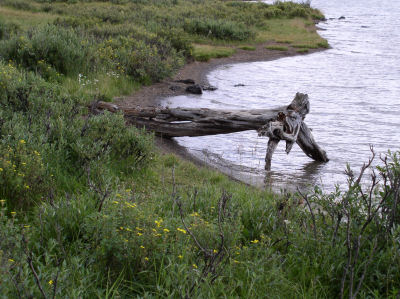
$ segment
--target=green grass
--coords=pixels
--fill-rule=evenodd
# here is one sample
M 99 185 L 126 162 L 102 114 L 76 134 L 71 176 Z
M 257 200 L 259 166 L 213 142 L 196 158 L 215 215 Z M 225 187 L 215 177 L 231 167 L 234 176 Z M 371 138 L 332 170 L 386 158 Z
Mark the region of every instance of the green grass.
M 302 53 L 300 54 L 308 53 L 309 51 L 309 49 L 307 48 L 303 48 L 295 51 L 298 53 Z
M 147 0 L 137 1 L 120 0 L 111 2 L 4 0 L 0 9 L 0 187 L 0 293 L 2 298 L 108 298 L 182 298 L 339 298 L 343 281 L 343 298 L 350 294 L 352 281 L 356 286 L 364 276 L 358 296 L 362 298 L 397 298 L 400 289 L 399 216 L 396 194 L 400 163 L 397 154 L 388 155 L 389 164 L 376 170 L 381 182 L 369 193 L 350 178 L 348 188 L 326 195 L 317 187 L 306 198 L 314 209 L 311 215 L 300 194 L 275 194 L 233 181 L 221 173 L 190 163 L 170 154 L 162 154 L 154 148 L 153 135 L 127 125 L 122 114 L 93 112 L 90 103 L 133 92 L 145 84 L 151 84 L 172 75 L 187 61 L 226 57 L 234 54 L 237 48 L 252 51 L 257 44 L 282 43 L 273 49 L 285 50 L 293 44 L 299 53 L 318 47 L 330 47 L 316 32 L 312 20 L 321 18 L 321 14 L 304 4 L 278 2 L 273 5 L 232 1 Z M 372 219 L 368 212 L 384 199 L 385 206 Z M 349 260 L 352 268 L 343 276 Z M 374 197 L 369 203 L 368 194 Z
M 255 51 L 256 49 L 256 47 L 254 46 L 244 45 L 245 46 L 240 46 L 237 48 L 247 51 Z
M 266 26 L 264 31 L 259 32 L 257 39 L 258 41 L 263 42 L 273 40 L 279 43 L 295 44 L 306 44 L 312 47 L 318 48 L 320 44 L 321 45 L 325 45 L 328 43 L 323 38 L 318 35 L 316 31 L 315 26 L 307 26 L 303 19 L 296 18 L 294 19 L 274 19 L 266 21 Z
M 204 61 L 202 62 L 208 61 L 213 58 L 217 58 L 228 57 L 234 54 L 235 53 L 235 49 L 234 48 L 218 46 L 204 45 L 196 45 L 198 44 L 194 45 L 193 57 L 198 61 Z
M 267 46 L 264 48 L 271 50 L 283 51 L 287 51 L 288 49 L 288 47 L 287 46 L 275 45 L 269 45 L 271 46 Z

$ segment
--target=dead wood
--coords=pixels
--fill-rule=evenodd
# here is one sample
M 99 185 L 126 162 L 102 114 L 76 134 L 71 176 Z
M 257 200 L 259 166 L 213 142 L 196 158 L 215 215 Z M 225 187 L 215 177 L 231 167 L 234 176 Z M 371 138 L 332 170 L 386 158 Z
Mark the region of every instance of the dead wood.
M 307 156 L 317 161 L 325 162 L 329 161 L 325 151 L 317 144 L 309 128 L 303 121 L 310 110 L 310 105 L 307 94 L 297 93 L 292 102 L 286 107 L 281 107 L 273 109 L 238 110 L 215 110 L 204 108 L 173 108 L 163 107 L 127 108 L 119 107 L 114 104 L 103 102 L 98 102 L 96 106 L 96 110 L 107 110 L 111 112 L 116 112 L 121 111 L 124 115 L 128 123 L 141 127 L 154 132 L 159 135 L 166 137 L 199 136 L 222 134 L 251 130 L 257 130 L 260 136 L 265 136 L 270 138 L 267 151 L 265 169 L 270 171 L 272 155 L 280 140 L 286 141 L 286 152 L 289 153 L 296 142 Z

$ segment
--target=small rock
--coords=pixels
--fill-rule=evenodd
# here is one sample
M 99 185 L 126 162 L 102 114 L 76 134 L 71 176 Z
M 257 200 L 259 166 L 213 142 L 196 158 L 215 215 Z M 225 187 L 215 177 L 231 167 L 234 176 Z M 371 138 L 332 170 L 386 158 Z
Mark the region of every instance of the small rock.
M 175 82 L 179 83 L 190 84 L 195 84 L 195 81 L 192 79 L 184 79 L 180 80 L 176 80 Z
M 177 91 L 181 90 L 181 87 L 176 85 L 173 85 L 169 86 L 169 89 L 173 91 Z
M 346 19 L 345 16 L 342 16 L 337 19 L 341 20 Z
M 200 85 L 196 84 L 188 86 L 185 90 L 186 90 L 186 92 L 194 94 L 202 94 L 202 89 Z
M 245 86 L 245 84 L 239 83 L 240 84 L 235 84 L 234 87 L 241 87 Z
M 210 85 L 203 85 L 201 86 L 203 90 L 209 91 L 213 91 L 217 90 L 217 87 Z

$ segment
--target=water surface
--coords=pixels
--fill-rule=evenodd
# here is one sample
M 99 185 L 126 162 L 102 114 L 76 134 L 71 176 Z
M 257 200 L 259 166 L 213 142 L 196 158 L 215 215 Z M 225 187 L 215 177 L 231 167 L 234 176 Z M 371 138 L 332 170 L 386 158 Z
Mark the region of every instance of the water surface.
M 188 95 L 166 99 L 165 104 L 184 107 L 204 107 L 224 109 L 245 109 L 274 107 L 289 104 L 297 91 L 309 94 L 311 105 L 311 111 L 306 120 L 319 144 L 327 151 L 330 162 L 322 164 L 307 158 L 296 144 L 289 156 L 285 155 L 283 142 L 279 145 L 272 162 L 272 171 L 267 180 L 275 189 L 290 186 L 318 184 L 327 191 L 333 190 L 336 184 L 343 184 L 347 181 L 344 172 L 347 162 L 357 170 L 370 156 L 370 144 L 374 145 L 375 149 L 378 153 L 400 149 L 400 5 L 397 1 L 381 0 L 348 0 L 344 1 L 316 0 L 310 4 L 322 11 L 329 21 L 317 25 L 323 29 L 318 33 L 328 40 L 332 48 L 323 52 L 279 59 L 274 61 L 247 63 L 222 66 L 208 74 L 208 81 L 219 88 L 215 92 L 205 92 L 202 96 Z M 177 138 L 178 143 L 187 148 L 194 155 L 212 164 L 220 167 L 225 172 L 258 186 L 263 186 L 265 182 L 264 160 L 267 139 L 258 137 L 255 131 L 213 136 Z M 240 83 L 246 86 L 233 87 Z M 339 20 L 342 15 L 346 19 Z

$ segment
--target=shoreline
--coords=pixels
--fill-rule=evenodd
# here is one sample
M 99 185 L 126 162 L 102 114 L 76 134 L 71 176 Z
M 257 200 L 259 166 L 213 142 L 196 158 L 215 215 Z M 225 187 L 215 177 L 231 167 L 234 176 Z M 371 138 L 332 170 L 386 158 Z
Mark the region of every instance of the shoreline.
M 151 85 L 142 87 L 139 91 L 131 95 L 122 97 L 118 97 L 114 99 L 114 103 L 125 108 L 144 107 L 156 107 L 161 105 L 165 98 L 188 94 L 185 90 L 186 84 L 175 82 L 177 80 L 193 79 L 196 84 L 205 85 L 211 85 L 207 78 L 207 74 L 220 66 L 241 63 L 264 61 L 270 61 L 282 58 L 303 55 L 307 55 L 326 50 L 326 48 L 311 49 L 306 53 L 300 53 L 296 51 L 299 50 L 288 45 L 288 51 L 269 50 L 264 47 L 277 44 L 272 42 L 268 42 L 262 44 L 256 45 L 256 49 L 252 51 L 239 49 L 232 56 L 221 58 L 213 58 L 206 62 L 193 61 L 186 64 L 173 76 L 162 81 Z M 235 177 L 232 172 L 215 165 L 209 163 L 190 153 L 185 147 L 181 146 L 173 139 L 159 137 L 155 136 L 155 142 L 156 148 L 163 154 L 174 154 L 187 161 L 189 161 L 200 167 L 207 167 L 219 171 L 235 181 L 256 187 L 238 173 Z M 171 86 L 176 87 L 171 90 Z

